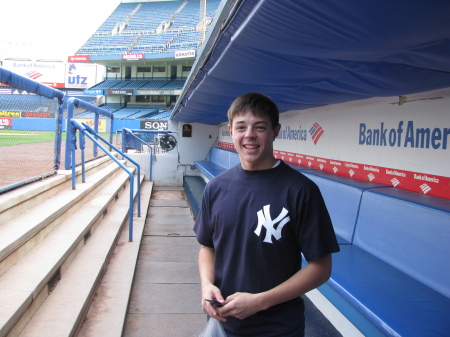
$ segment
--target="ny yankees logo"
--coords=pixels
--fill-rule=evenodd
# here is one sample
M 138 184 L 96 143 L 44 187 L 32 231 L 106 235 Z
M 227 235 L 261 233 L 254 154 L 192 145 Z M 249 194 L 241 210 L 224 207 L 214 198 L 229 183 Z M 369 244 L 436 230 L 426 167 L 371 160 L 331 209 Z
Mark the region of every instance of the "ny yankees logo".
M 268 243 L 272 243 L 272 235 L 278 241 L 281 237 L 281 232 L 285 224 L 290 221 L 290 217 L 285 215 L 289 213 L 284 207 L 276 219 L 274 220 L 271 219 L 270 210 L 270 205 L 267 205 L 262 208 L 264 209 L 257 212 L 258 220 L 258 224 L 256 230 L 253 232 L 257 235 L 260 236 L 263 225 L 266 229 L 266 235 L 263 241 Z M 275 228 L 275 224 L 279 223 L 276 229 Z

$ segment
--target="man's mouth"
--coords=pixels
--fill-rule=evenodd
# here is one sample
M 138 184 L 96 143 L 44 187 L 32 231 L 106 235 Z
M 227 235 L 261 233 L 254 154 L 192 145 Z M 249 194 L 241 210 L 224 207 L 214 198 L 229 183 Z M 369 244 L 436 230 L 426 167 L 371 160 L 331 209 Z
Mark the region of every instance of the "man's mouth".
M 255 149 L 259 147 L 258 145 L 243 145 L 244 148 L 251 149 Z

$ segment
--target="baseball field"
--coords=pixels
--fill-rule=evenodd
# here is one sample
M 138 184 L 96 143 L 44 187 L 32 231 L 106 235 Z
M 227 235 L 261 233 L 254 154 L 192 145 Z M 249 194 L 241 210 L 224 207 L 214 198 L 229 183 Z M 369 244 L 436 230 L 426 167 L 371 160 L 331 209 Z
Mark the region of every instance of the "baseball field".
M 54 162 L 55 132 L 43 131 L 0 130 L 0 188 L 33 177 L 48 173 L 54 171 Z M 60 169 L 64 169 L 65 139 L 66 135 L 63 131 L 62 138 L 60 165 Z M 87 139 L 85 154 L 86 159 L 93 157 L 93 143 Z M 81 161 L 81 151 L 76 151 L 77 162 Z M 104 134 L 101 136 L 107 138 L 108 136 Z M 104 154 L 99 151 L 100 156 Z

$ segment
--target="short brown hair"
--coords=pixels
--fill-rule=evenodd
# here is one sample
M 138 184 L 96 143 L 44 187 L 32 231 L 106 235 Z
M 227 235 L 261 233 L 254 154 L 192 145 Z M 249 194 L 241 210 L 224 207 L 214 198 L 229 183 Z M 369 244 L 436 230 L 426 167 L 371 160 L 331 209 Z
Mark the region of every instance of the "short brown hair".
M 279 123 L 279 112 L 278 108 L 274 102 L 268 97 L 262 94 L 258 93 L 247 93 L 240 96 L 234 100 L 230 107 L 228 111 L 228 120 L 231 127 L 232 123 L 235 116 L 245 112 L 250 111 L 258 116 L 268 116 L 272 124 L 272 128 L 278 127 Z

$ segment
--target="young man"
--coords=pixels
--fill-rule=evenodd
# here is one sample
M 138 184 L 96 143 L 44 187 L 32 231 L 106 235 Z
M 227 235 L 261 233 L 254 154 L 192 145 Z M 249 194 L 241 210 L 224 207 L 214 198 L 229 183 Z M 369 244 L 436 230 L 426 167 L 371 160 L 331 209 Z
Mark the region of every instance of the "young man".
M 204 192 L 201 209 L 194 228 L 201 247 L 199 255 L 199 269 L 202 291 L 202 308 L 208 315 L 221 321 L 228 336 L 282 336 L 291 337 L 304 335 L 304 303 L 300 296 L 324 283 L 330 277 L 332 264 L 331 253 L 338 252 L 339 248 L 326 206 L 317 186 L 306 177 L 273 156 L 273 143 L 280 130 L 278 109 L 273 101 L 261 94 L 249 93 L 238 97 L 232 104 L 228 112 L 230 134 L 240 158 L 240 164 L 217 176 L 208 183 Z M 220 307 L 211 304 L 204 299 L 216 299 L 224 304 Z M 301 252 L 308 262 L 307 267 L 301 268 Z

